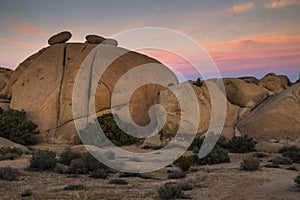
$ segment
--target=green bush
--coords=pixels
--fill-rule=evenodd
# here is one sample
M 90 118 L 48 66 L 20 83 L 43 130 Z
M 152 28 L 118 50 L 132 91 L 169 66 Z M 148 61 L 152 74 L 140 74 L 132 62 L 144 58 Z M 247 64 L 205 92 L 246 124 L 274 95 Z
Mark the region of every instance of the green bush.
M 201 78 L 197 78 L 196 82 L 194 83 L 193 84 L 199 87 L 203 86 L 203 81 L 202 83 Z
M 255 146 L 257 143 L 253 138 L 249 137 L 246 135 L 238 137 L 237 136 L 233 136 L 231 140 L 230 139 L 228 145 L 230 152 L 235 153 L 246 153 L 256 151 Z
M 268 154 L 263 153 L 259 152 L 255 153 L 253 153 L 252 156 L 259 158 L 263 158 L 268 157 Z
M 78 158 L 82 157 L 81 156 L 81 154 L 76 152 L 72 151 L 68 148 L 69 149 L 64 150 L 60 155 L 59 161 L 58 162 L 68 166 L 70 165 L 72 160 Z
M 200 149 L 204 141 L 205 137 L 196 137 L 193 141 L 190 147 L 189 146 L 189 150 L 193 150 L 195 152 L 199 152 Z M 216 144 L 218 146 L 224 149 L 228 149 L 229 147 L 229 142 L 225 137 L 221 135 L 218 140 Z
M 0 137 L 3 137 L 8 139 L 14 142 L 24 145 L 31 145 L 36 143 L 36 141 L 33 137 L 33 134 L 39 133 L 36 131 L 37 127 L 38 126 L 31 121 L 27 119 L 25 111 L 21 111 L 10 109 L 5 111 L 0 108 Z
M 300 188 L 300 175 L 298 176 L 294 179 L 295 185 L 297 188 Z
M 112 114 L 105 114 L 97 118 L 98 121 L 103 131 L 108 139 L 113 143 L 118 146 L 130 145 L 135 144 L 140 141 L 138 138 L 132 136 L 127 134 L 122 130 L 120 129 L 114 119 Z M 109 144 L 105 138 L 100 134 L 97 134 L 96 129 L 97 131 L 97 126 L 95 122 L 91 123 L 89 123 L 86 128 L 80 131 L 81 135 L 84 139 L 85 144 L 96 145 L 94 146 L 99 146 L 99 142 L 102 142 L 101 146 L 105 146 Z M 135 131 L 134 127 L 129 124 L 126 124 L 133 133 Z M 117 117 L 119 116 L 114 116 Z
M 292 146 L 288 147 L 284 147 L 279 150 L 279 154 L 280 152 L 282 156 L 290 158 L 294 163 L 300 163 L 300 148 L 299 148 L 295 146 Z
M 183 172 L 187 172 L 192 165 L 193 163 L 193 159 L 190 157 L 184 156 L 179 157 L 175 162 L 174 161 L 175 166 L 179 167 L 182 171 Z
M 172 199 L 187 199 L 188 197 L 183 193 L 182 188 L 178 185 L 174 183 L 166 183 L 158 189 L 159 198 L 163 200 Z
M 97 179 L 105 179 L 108 175 L 108 170 L 106 169 L 99 168 L 101 169 L 98 169 L 94 171 L 90 174 L 90 177 Z
M 186 177 L 186 174 L 183 172 L 174 172 L 168 175 L 169 180 L 170 179 L 182 179 Z
M 258 169 L 260 164 L 260 162 L 258 158 L 251 156 L 249 156 L 249 157 L 245 159 L 241 162 L 240 166 L 242 170 L 250 171 L 254 171 Z
M 14 147 L 13 148 L 9 147 L 1 147 L 0 150 L 0 161 L 3 160 L 13 160 L 19 157 L 23 154 L 23 151 L 21 149 Z
M 279 156 L 277 157 L 273 159 L 272 158 L 272 162 L 273 164 L 282 165 L 292 165 L 293 163 L 293 162 L 290 158 L 286 157 Z
M 18 170 L 16 169 L 14 169 L 10 167 L 1 167 L 0 170 L 0 179 L 2 180 L 11 181 L 16 180 L 16 178 L 20 175 Z
M 228 154 L 228 151 L 216 145 L 212 150 L 206 157 L 199 159 L 197 151 L 193 156 L 194 162 L 194 163 L 200 165 L 208 165 L 224 163 L 230 162 L 230 158 Z
M 35 152 L 34 152 L 31 159 L 30 158 L 30 163 L 29 170 L 36 171 L 42 171 L 50 169 L 52 169 L 56 166 L 57 162 L 56 155 L 54 152 L 47 150 L 39 150 Z
M 183 191 L 190 190 L 194 189 L 193 188 L 193 185 L 189 183 L 185 182 L 184 183 L 180 183 L 179 185 Z
M 89 153 L 83 153 L 80 158 L 73 159 L 71 162 L 69 167 L 67 171 L 68 173 L 77 174 L 86 174 L 90 172 L 93 172 L 99 169 L 107 169 L 109 168 L 100 162 Z
M 126 180 L 118 179 L 113 179 L 109 181 L 109 184 L 124 185 L 128 185 L 128 182 Z

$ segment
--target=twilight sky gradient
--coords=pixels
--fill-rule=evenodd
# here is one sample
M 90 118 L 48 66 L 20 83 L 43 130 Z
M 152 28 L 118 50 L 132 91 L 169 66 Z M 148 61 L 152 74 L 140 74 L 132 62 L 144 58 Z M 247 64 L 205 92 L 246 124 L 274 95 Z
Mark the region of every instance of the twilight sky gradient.
M 109 36 L 129 29 L 149 26 L 169 28 L 185 33 L 203 45 L 215 61 L 223 76 L 254 76 L 261 77 L 269 72 L 288 75 L 293 82 L 299 78 L 300 69 L 300 0 L 209 0 L 190 0 L 186 1 L 174 0 L 165 1 L 157 0 L 123 0 L 118 1 L 112 0 L 108 1 L 100 0 L 63 0 L 59 1 L 33 0 L 2 0 L 0 8 L 0 66 L 14 69 L 27 57 L 43 47 L 47 46 L 47 40 L 52 34 L 68 29 L 73 35 L 71 41 L 78 41 L 83 42 L 85 35 L 93 33 L 109 37 Z M 186 74 L 193 79 L 193 72 L 185 61 L 176 56 L 155 51 L 143 51 L 149 55 L 157 58 L 168 65 Z

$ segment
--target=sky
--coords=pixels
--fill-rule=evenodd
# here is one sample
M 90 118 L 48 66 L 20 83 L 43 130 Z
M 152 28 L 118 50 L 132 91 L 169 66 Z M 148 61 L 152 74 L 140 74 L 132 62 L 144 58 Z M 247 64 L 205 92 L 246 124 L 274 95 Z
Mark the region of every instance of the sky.
M 255 76 L 259 78 L 270 72 L 288 75 L 292 82 L 298 79 L 300 71 L 300 0 L 189 0 L 185 1 L 177 0 L 112 0 L 108 1 L 100 0 L 62 0 L 58 1 L 34 0 L 0 0 L 0 66 L 14 69 L 25 59 L 42 48 L 48 46 L 47 41 L 50 36 L 66 29 L 72 33 L 71 42 L 85 42 L 85 36 L 92 33 L 108 37 L 129 29 L 145 27 L 161 27 L 175 30 L 184 33 L 198 42 L 208 53 L 216 64 L 222 75 L 226 77 Z M 142 51 L 145 53 L 158 59 L 172 68 L 182 72 L 191 78 L 195 78 L 194 72 L 186 61 L 179 56 L 155 51 Z

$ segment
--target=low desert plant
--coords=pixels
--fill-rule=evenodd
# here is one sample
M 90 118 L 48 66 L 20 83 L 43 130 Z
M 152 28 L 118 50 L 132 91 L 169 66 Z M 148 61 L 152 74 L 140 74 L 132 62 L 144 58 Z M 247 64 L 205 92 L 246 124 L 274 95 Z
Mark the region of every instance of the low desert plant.
M 183 172 L 187 172 L 189 170 L 193 163 L 193 159 L 190 157 L 184 156 L 179 157 L 175 162 L 174 161 L 175 166 L 179 167 L 182 171 Z
M 30 158 L 30 163 L 29 170 L 36 171 L 42 171 L 52 169 L 56 166 L 57 162 L 56 155 L 54 152 L 47 150 L 39 150 L 35 152 L 34 152 L 31 159 Z
M 163 200 L 172 199 L 188 199 L 188 197 L 183 193 L 182 188 L 178 185 L 174 183 L 166 183 L 158 189 L 159 198 Z
M 282 156 L 290 158 L 294 163 L 300 163 L 300 148 L 299 148 L 295 146 L 292 146 L 288 147 L 284 147 L 279 150 L 279 154 L 280 152 Z
M 220 146 L 215 146 L 212 150 L 206 157 L 199 159 L 198 154 L 199 153 L 196 153 L 193 155 L 194 163 L 200 165 L 210 165 L 224 163 L 230 162 L 230 158 L 228 154 L 228 151 L 219 147 Z
M 0 108 L 0 137 L 3 137 L 8 139 L 14 142 L 25 145 L 31 145 L 36 143 L 36 141 L 33 137 L 33 134 L 39 133 L 36 130 L 38 126 L 31 121 L 27 119 L 26 112 L 22 110 L 22 111 L 15 110 L 11 109 L 5 111 Z
M 269 163 L 271 164 L 266 164 L 265 167 L 268 168 L 279 168 L 281 167 L 277 164 Z
M 186 177 L 186 174 L 183 172 L 172 172 L 174 173 L 170 173 L 168 176 L 169 179 L 181 179 Z
M 197 78 L 196 82 L 193 83 L 193 85 L 195 85 L 199 87 L 203 86 L 203 82 L 202 82 L 201 78 Z
M 136 173 L 131 173 L 125 172 L 121 174 L 120 173 L 119 178 L 138 177 L 136 178 L 146 179 L 152 179 L 152 177 L 144 174 Z
M 268 157 L 268 154 L 260 152 L 255 152 L 257 153 L 253 153 L 252 156 L 259 158 L 263 158 Z
M 281 147 L 283 148 L 279 149 L 278 153 L 282 153 L 281 154 L 283 153 L 290 152 L 300 152 L 300 148 L 299 148 L 296 146 L 284 146 L 286 147 Z
M 250 171 L 254 171 L 258 169 L 260 164 L 260 162 L 258 158 L 251 156 L 248 157 L 241 162 L 240 166 L 242 170 Z
M 109 181 L 109 184 L 124 185 L 128 185 L 128 182 L 126 180 L 120 179 L 113 179 Z
M 101 169 L 98 169 L 92 172 L 90 175 L 91 178 L 100 179 L 105 179 L 108 175 L 108 170 L 106 169 L 99 168 Z
M 16 180 L 16 178 L 20 175 L 18 170 L 10 167 L 1 167 L 0 170 L 0 178 L 1 180 L 10 181 Z
M 229 141 L 228 145 L 230 152 L 235 153 L 246 153 L 256 151 L 255 146 L 257 143 L 253 138 L 246 136 L 248 135 L 244 135 L 239 137 L 237 136 L 233 136 Z
M 65 150 L 60 154 L 60 157 L 58 161 L 58 162 L 68 166 L 70 165 L 72 160 L 75 159 L 80 158 L 81 156 L 81 154 L 77 152 L 71 151 L 69 148 Z
M 3 160 L 13 160 L 19 157 L 23 154 L 23 151 L 21 149 L 14 147 L 1 147 L 0 150 L 0 161 Z
M 185 182 L 184 183 L 180 183 L 179 185 L 183 191 L 190 190 L 194 189 L 193 188 L 193 185 L 189 183 Z
M 293 163 L 293 162 L 290 158 L 286 157 L 278 156 L 276 158 L 272 159 L 272 163 L 274 164 L 281 165 L 292 165 Z
M 64 190 L 82 190 L 86 188 L 82 185 L 69 185 L 65 187 L 64 186 Z
M 300 175 L 298 176 L 294 179 L 295 185 L 296 187 L 300 189 Z

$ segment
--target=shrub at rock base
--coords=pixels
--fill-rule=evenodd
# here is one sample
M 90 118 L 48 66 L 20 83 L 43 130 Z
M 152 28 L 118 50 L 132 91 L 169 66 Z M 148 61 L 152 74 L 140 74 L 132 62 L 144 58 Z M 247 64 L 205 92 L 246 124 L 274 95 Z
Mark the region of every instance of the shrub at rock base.
M 24 145 L 31 145 L 36 143 L 36 141 L 33 137 L 33 134 L 39 133 L 36 131 L 37 125 L 35 124 L 31 121 L 27 119 L 25 111 L 21 111 L 10 109 L 5 111 L 0 108 L 0 137 L 3 137 L 17 143 Z
M 16 179 L 19 175 L 19 171 L 16 169 L 15 169 L 8 167 L 1 167 L 0 170 L 0 179 L 2 180 L 11 181 L 16 180 Z
M 254 171 L 258 169 L 260 164 L 260 162 L 258 158 L 251 156 L 247 157 L 249 158 L 244 159 L 240 165 L 241 169 L 243 170 L 250 171 Z
M 47 150 L 41 150 L 34 152 L 31 159 L 30 160 L 30 165 L 28 169 L 28 170 L 35 171 L 42 171 L 50 169 L 53 169 L 56 165 L 57 164 L 56 155 L 54 152 Z
M 230 152 L 235 153 L 246 153 L 256 151 L 255 146 L 257 143 L 253 138 L 249 137 L 246 135 L 238 137 L 236 136 L 235 136 L 230 140 L 228 145 L 229 147 Z
M 206 157 L 199 159 L 198 154 L 197 152 L 194 153 L 193 158 L 195 164 L 202 165 L 208 165 L 224 163 L 230 162 L 230 158 L 228 154 L 228 151 L 218 146 L 215 146 L 213 149 Z
M 279 150 L 279 153 L 281 153 L 281 155 L 290 159 L 295 163 L 300 163 L 300 148 L 299 148 L 295 146 L 292 146 L 288 147 L 284 147 Z
M 189 199 L 189 197 L 184 194 L 181 187 L 178 185 L 174 183 L 166 183 L 158 189 L 159 198 L 163 200 L 168 199 Z
M 295 185 L 296 187 L 300 189 L 300 175 L 298 176 L 294 179 Z
M 179 158 L 174 162 L 175 166 L 179 167 L 182 171 L 183 172 L 187 172 L 190 168 L 193 163 L 193 159 L 190 157 L 184 156 L 182 156 Z

